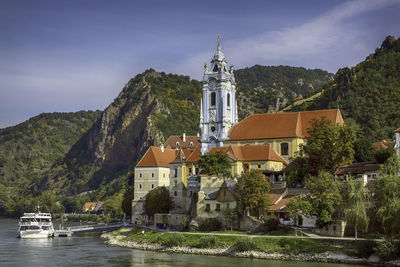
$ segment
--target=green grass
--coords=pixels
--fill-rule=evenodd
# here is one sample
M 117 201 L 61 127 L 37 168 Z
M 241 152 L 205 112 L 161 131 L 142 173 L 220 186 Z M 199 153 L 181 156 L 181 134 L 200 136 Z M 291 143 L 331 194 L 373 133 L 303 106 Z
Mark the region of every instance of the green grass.
M 124 236 L 128 240 L 140 243 L 147 243 L 160 244 L 166 246 L 186 246 L 196 248 L 205 248 L 228 247 L 235 246 L 238 251 L 244 251 L 248 249 L 271 253 L 276 252 L 297 254 L 302 253 L 320 253 L 328 251 L 343 251 L 349 254 L 354 254 L 355 249 L 351 242 L 339 241 L 321 240 L 306 238 L 289 238 L 268 236 L 247 237 L 223 235 L 192 234 L 186 233 L 169 233 L 157 232 L 146 228 L 136 227 L 132 227 L 129 231 L 117 232 Z M 218 233 L 238 233 L 242 234 L 244 232 L 222 231 Z

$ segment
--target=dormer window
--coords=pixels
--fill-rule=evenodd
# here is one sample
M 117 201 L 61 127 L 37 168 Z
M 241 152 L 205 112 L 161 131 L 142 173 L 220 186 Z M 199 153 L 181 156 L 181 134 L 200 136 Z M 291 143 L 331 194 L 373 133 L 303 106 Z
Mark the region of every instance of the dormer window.
M 179 146 L 179 142 L 177 140 L 176 145 L 177 146 Z
M 192 141 L 188 144 L 191 146 L 193 146 L 193 142 Z

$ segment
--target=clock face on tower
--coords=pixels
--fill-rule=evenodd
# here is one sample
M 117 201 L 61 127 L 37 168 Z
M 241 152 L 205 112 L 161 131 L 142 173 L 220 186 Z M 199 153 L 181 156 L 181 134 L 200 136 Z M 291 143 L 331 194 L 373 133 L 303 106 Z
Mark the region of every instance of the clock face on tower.
M 211 90 L 215 90 L 217 85 L 217 81 L 214 79 L 213 79 L 209 81 L 209 87 Z

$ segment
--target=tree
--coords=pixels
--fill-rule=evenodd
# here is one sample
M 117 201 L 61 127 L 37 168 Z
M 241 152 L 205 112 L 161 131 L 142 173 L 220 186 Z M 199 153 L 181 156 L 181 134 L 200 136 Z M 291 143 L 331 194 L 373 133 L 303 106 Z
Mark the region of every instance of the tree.
M 307 187 L 309 188 L 310 194 L 312 197 L 311 202 L 312 210 L 312 214 L 316 215 L 317 219 L 316 223 L 319 228 L 333 221 L 333 215 L 337 208 L 341 200 L 341 196 L 338 182 L 335 181 L 333 175 L 325 171 L 320 171 L 318 175 L 310 178 L 307 183 Z
M 217 151 L 213 153 L 208 153 L 204 155 L 200 156 L 200 158 L 198 162 L 200 170 L 201 173 L 210 175 L 215 174 L 221 174 L 225 176 L 226 177 L 231 177 L 231 168 L 229 160 L 227 156 L 224 152 L 220 151 Z
M 33 199 L 32 203 L 32 207 L 37 207 L 38 203 L 40 206 L 40 211 L 42 212 L 59 213 L 63 210 L 57 200 L 57 197 L 55 192 L 50 190 L 47 190 L 42 192 L 39 196 Z
M 236 219 L 237 221 L 237 211 L 235 209 L 229 208 L 225 208 L 221 210 L 222 215 L 225 221 L 225 229 L 229 225 L 231 230 L 232 230 L 233 224 Z
M 366 213 L 365 198 L 365 194 L 364 189 L 363 182 L 359 180 L 351 180 L 347 186 L 347 197 L 346 202 L 348 206 L 344 211 L 345 215 L 346 222 L 349 227 L 354 227 L 355 235 L 355 239 L 357 239 L 357 234 L 358 230 L 362 231 L 366 231 L 368 228 L 368 224 L 369 220 Z
M 115 194 L 106 200 L 105 200 L 103 205 L 104 211 L 105 214 L 111 218 L 116 219 L 122 219 L 123 217 L 123 212 L 121 207 L 122 203 L 124 190 L 119 191 L 121 192 Z
M 270 199 L 268 195 L 270 188 L 270 186 L 267 178 L 263 175 L 261 171 L 257 170 L 251 170 L 244 173 L 239 177 L 236 187 L 237 194 L 239 206 L 242 211 L 248 210 L 252 210 L 258 212 L 261 210 L 268 210 L 270 205 Z
M 303 150 L 308 160 L 309 170 L 311 175 L 316 175 L 319 171 L 324 170 L 332 173 L 339 167 L 343 165 L 349 164 L 353 161 L 354 155 L 354 151 L 355 133 L 352 127 L 346 126 L 342 126 L 324 118 L 311 120 L 312 127 L 307 130 L 309 136 L 305 145 L 303 145 Z
M 131 189 L 127 190 L 127 193 L 124 198 L 122 202 L 122 203 L 121 207 L 124 213 L 129 217 L 133 216 L 132 215 L 132 201 L 134 197 L 134 188 L 132 187 Z
M 392 237 L 397 234 L 400 234 L 400 226 L 399 222 L 400 214 L 400 184 L 399 169 L 400 165 L 399 161 L 396 156 L 397 155 L 392 155 L 382 167 L 374 188 L 375 208 L 375 213 L 378 219 L 383 227 L 384 232 L 388 237 Z
M 288 212 L 289 216 L 295 223 L 297 225 L 301 216 L 311 216 L 312 207 L 311 204 L 310 199 L 304 197 L 298 196 L 293 198 L 292 198 L 289 203 L 286 207 L 286 211 Z
M 168 190 L 164 187 L 159 187 L 150 191 L 146 196 L 144 204 L 144 208 L 145 212 L 148 216 L 153 217 L 155 213 L 167 213 L 172 209 L 174 204 L 173 201 L 172 197 L 170 195 Z

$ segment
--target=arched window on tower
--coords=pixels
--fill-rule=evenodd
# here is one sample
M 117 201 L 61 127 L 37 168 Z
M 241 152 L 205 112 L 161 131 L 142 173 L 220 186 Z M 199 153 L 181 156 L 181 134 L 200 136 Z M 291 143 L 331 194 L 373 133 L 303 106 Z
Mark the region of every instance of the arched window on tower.
M 280 145 L 281 155 L 285 155 L 285 156 L 289 154 L 289 152 L 288 143 L 281 143 Z
M 230 95 L 228 92 L 227 97 L 227 106 L 230 107 Z
M 215 106 L 216 104 L 216 94 L 217 93 L 213 92 L 211 94 L 211 106 Z
M 213 72 L 217 72 L 219 69 L 217 64 L 215 64 L 213 70 Z

